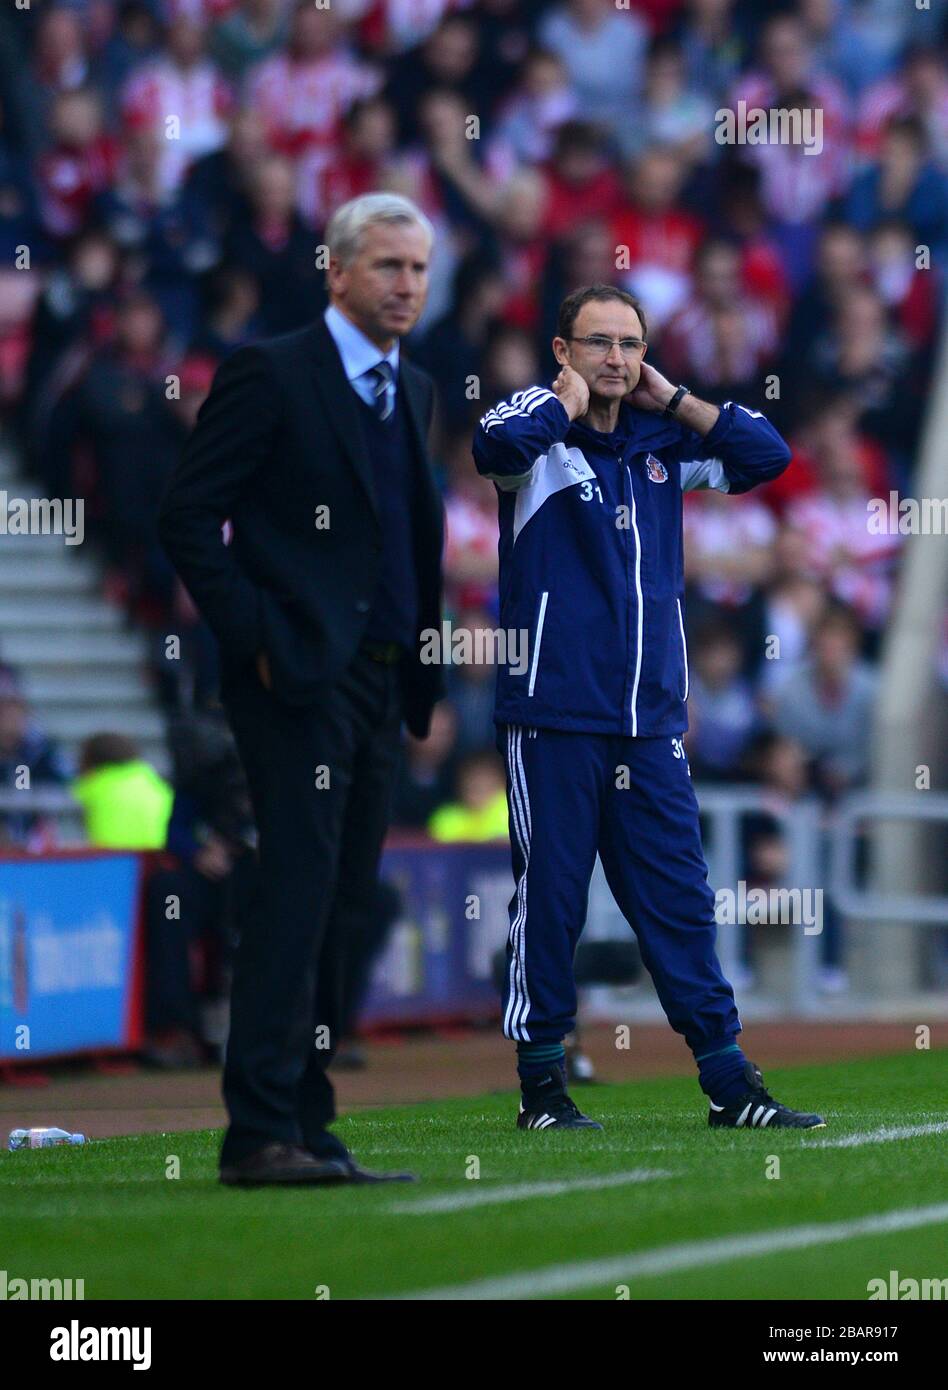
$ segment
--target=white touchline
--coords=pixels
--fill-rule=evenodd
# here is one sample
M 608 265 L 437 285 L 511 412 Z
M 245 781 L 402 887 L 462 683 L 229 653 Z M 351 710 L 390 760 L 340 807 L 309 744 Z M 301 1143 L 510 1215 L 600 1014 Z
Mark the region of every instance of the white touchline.
M 881 1235 L 948 1222 L 948 1202 L 933 1206 L 880 1213 L 842 1222 L 808 1225 L 694 1242 L 531 1270 L 401 1295 L 402 1300 L 511 1300 L 560 1294 L 580 1289 L 628 1282 L 635 1277 L 655 1276 L 789 1250 L 836 1243 L 864 1236 Z
M 541 1197 L 555 1196 L 574 1191 L 588 1191 L 669 1178 L 675 1175 L 668 1170 L 638 1169 L 620 1173 L 590 1178 L 493 1187 L 474 1186 L 472 1190 L 461 1193 L 449 1194 L 408 1202 L 400 1202 L 389 1208 L 389 1212 L 401 1214 L 426 1214 L 450 1212 L 494 1204 L 507 1203 Z
M 846 1135 L 838 1138 L 809 1141 L 803 1139 L 801 1149 L 858 1147 L 869 1144 L 878 1144 L 891 1142 L 934 1134 L 948 1132 L 948 1120 L 912 1126 L 883 1126 L 876 1130 Z M 649 1146 L 643 1151 L 651 1153 L 672 1153 L 680 1151 L 680 1146 L 671 1144 L 655 1144 Z
M 876 1130 L 853 1134 L 838 1138 L 821 1140 L 802 1146 L 808 1148 L 846 1148 L 883 1143 L 941 1133 L 948 1132 L 948 1121 L 911 1126 L 883 1126 Z

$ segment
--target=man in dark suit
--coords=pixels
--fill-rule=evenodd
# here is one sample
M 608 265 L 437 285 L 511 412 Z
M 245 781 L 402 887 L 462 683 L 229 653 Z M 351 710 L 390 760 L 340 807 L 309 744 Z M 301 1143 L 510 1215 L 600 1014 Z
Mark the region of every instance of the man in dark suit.
M 161 540 L 221 646 L 221 696 L 246 770 L 259 833 L 259 898 L 242 934 L 235 969 L 223 1092 L 231 1119 L 221 1154 L 221 1180 L 228 1184 L 361 1182 L 393 1175 L 366 1174 L 328 1127 L 335 1115 L 333 1089 L 325 1071 L 338 1042 L 346 941 L 360 935 L 375 906 L 377 874 L 403 720 L 414 735 L 424 737 L 440 687 L 440 669 L 421 662 L 419 633 L 440 626 L 441 502 L 425 450 L 432 409 L 432 381 L 399 354 L 399 339 L 415 325 L 425 301 L 432 228 L 412 202 L 394 195 L 372 193 L 340 207 L 327 228 L 329 309 L 305 330 L 238 350 L 224 361 L 161 505 Z M 231 521 L 229 545 L 221 529 Z

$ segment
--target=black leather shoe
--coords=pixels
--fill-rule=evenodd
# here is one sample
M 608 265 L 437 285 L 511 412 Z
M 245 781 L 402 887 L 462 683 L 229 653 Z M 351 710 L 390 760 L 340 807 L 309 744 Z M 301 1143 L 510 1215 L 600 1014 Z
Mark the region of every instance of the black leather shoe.
M 347 1165 L 339 1159 L 320 1158 L 298 1145 L 274 1142 L 238 1161 L 221 1167 L 219 1180 L 226 1185 L 257 1186 L 270 1185 L 327 1185 L 352 1181 Z
M 342 1141 L 330 1131 L 326 1130 L 313 1137 L 312 1141 L 307 1145 L 309 1152 L 319 1161 L 333 1161 L 342 1165 L 346 1170 L 347 1176 L 342 1180 L 354 1183 L 411 1182 L 418 1181 L 414 1175 L 406 1172 L 376 1172 L 362 1168 Z
M 348 1171 L 348 1181 L 355 1184 L 402 1183 L 409 1183 L 418 1181 L 416 1176 L 408 1172 L 380 1172 L 363 1169 L 350 1154 L 348 1159 L 344 1161 Z

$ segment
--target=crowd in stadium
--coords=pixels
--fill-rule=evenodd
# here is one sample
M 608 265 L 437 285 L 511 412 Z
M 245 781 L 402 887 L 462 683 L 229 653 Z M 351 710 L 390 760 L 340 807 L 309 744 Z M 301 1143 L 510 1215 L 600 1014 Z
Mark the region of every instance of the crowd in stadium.
M 0 34 L 0 385 L 8 418 L 48 496 L 84 496 L 88 530 L 106 561 L 109 595 L 161 643 L 168 630 L 186 634 L 186 680 L 156 654 L 155 671 L 169 714 L 192 691 L 199 703 L 214 693 L 216 651 L 155 538 L 156 499 L 223 356 L 243 342 L 306 325 L 325 305 L 319 247 L 331 211 L 357 193 L 390 188 L 412 197 L 437 228 L 428 306 L 407 351 L 437 379 L 436 447 L 447 516 L 446 615 L 459 628 L 496 626 L 496 495 L 471 465 L 472 425 L 493 401 L 554 374 L 550 345 L 559 300 L 576 285 L 604 280 L 634 291 L 649 309 L 649 361 L 705 398 L 764 409 L 793 445 L 793 465 L 775 485 L 738 500 L 705 493 L 686 498 L 687 622 L 691 653 L 689 758 L 696 781 L 758 781 L 778 805 L 814 790 L 828 800 L 865 779 L 880 639 L 891 611 L 901 538 L 867 528 L 867 499 L 910 492 L 944 284 L 940 267 L 948 239 L 948 77 L 944 15 L 897 0 L 685 0 L 479 0 L 300 0 L 66 0 L 9 12 Z M 503 772 L 492 748 L 493 667 L 456 665 L 428 742 L 408 742 L 395 822 L 450 839 L 504 835 Z M 821 143 L 719 144 L 716 112 L 740 104 L 806 116 Z M 10 671 L 0 696 L 2 763 L 13 765 L 30 730 Z M 750 876 L 780 876 L 781 838 L 765 825 L 748 846 Z M 48 748 L 52 780 L 67 776 Z

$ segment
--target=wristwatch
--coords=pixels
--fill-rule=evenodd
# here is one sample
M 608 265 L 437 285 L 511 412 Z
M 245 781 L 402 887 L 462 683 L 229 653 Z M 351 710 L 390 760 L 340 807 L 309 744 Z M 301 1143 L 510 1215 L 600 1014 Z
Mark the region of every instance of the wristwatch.
M 681 402 L 685 395 L 690 393 L 690 388 L 684 385 L 679 385 L 675 393 L 666 407 L 663 413 L 665 417 L 670 417 L 676 415 Z

